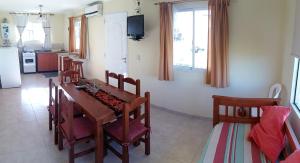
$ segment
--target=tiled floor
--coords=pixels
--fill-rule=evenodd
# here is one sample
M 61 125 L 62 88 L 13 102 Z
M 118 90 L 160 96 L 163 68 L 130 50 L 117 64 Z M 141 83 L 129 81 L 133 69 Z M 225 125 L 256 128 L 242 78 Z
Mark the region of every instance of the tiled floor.
M 59 151 L 53 142 L 53 133 L 48 130 L 48 113 L 46 108 L 48 101 L 48 79 L 41 75 L 35 74 L 33 75 L 26 75 L 22 76 L 23 83 L 22 88 L 8 89 L 4 89 L 0 90 L 0 163 L 64 163 L 68 161 L 68 150 Z M 196 118 L 170 112 L 151 107 L 151 122 L 152 126 L 151 141 L 151 156 L 144 156 L 144 145 L 142 144 L 138 147 L 130 149 L 130 163 L 196 163 L 205 144 L 212 126 L 212 122 L 207 119 Z M 88 155 L 77 159 L 75 162 L 87 163 L 94 162 L 94 152 Z M 104 161 L 106 163 L 118 163 L 122 162 L 116 156 L 109 152 Z

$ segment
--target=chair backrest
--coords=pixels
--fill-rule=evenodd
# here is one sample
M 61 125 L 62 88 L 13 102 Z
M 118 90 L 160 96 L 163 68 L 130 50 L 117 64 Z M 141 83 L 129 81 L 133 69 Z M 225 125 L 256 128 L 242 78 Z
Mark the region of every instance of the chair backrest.
M 81 79 L 82 78 L 84 77 L 83 72 L 83 67 L 82 66 L 83 62 L 81 61 L 74 61 L 74 59 L 71 63 L 71 69 L 79 73 Z
M 140 121 L 144 119 L 144 126 L 149 129 L 150 129 L 150 94 L 151 93 L 147 92 L 145 93 L 145 97 L 139 97 L 129 104 L 128 103 L 124 104 L 123 114 L 122 118 L 123 124 L 123 140 L 128 141 L 129 135 L 129 131 L 130 123 L 135 123 L 133 122 L 136 121 Z M 136 110 L 137 109 L 139 109 L 142 104 L 144 104 L 144 108 L 145 110 L 143 115 L 142 115 L 137 119 L 135 119 L 131 122 L 130 121 L 130 113 Z
M 123 75 L 119 74 L 119 75 L 115 73 L 111 72 L 110 73 L 107 69 L 105 72 L 106 82 L 108 84 L 110 84 L 109 78 L 113 78 L 117 80 L 118 84 L 118 88 L 122 89 L 121 88 L 121 78 L 123 78 Z
M 58 107 L 58 88 L 53 81 L 54 80 L 50 78 L 49 81 L 49 107 L 54 105 L 57 110 Z
M 72 65 L 72 61 L 73 61 L 71 58 L 67 57 L 63 57 L 63 65 L 62 69 L 63 67 L 62 71 L 72 70 L 71 69 Z
M 269 92 L 269 96 L 267 97 L 272 98 L 279 98 L 280 96 L 281 91 L 282 87 L 281 84 L 277 84 L 279 83 L 272 85 Z
M 74 83 L 79 82 L 80 78 L 81 78 L 80 76 L 80 72 L 72 70 L 67 70 L 69 71 L 64 71 L 60 73 L 60 82 L 61 84 L 66 83 Z
M 74 139 L 73 134 L 73 121 L 74 117 L 73 115 L 74 109 L 73 111 L 74 104 L 73 102 L 69 100 L 67 96 L 66 96 L 62 90 L 59 90 L 59 108 L 58 121 L 60 126 L 63 121 L 66 126 L 65 135 L 68 140 L 72 140 Z
M 139 79 L 135 80 L 129 77 L 125 77 L 127 78 L 121 78 L 121 89 L 124 90 L 125 88 L 125 83 L 127 83 L 135 86 L 136 88 L 136 92 L 134 93 L 138 96 L 140 96 L 140 81 Z

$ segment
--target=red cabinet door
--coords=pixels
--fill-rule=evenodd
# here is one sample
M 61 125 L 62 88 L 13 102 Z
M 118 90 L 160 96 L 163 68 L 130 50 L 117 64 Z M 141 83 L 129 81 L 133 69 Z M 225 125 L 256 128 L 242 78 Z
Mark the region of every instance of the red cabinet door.
M 38 67 L 37 65 L 38 71 L 39 72 L 56 71 L 58 71 L 58 55 L 57 53 L 47 52 L 42 52 L 37 54 L 37 61 Z

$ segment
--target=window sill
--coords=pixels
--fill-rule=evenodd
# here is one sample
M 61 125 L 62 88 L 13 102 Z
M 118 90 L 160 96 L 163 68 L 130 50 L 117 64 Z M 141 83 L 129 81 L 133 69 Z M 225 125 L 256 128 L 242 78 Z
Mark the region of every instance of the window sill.
M 186 72 L 202 72 L 207 70 L 203 68 L 193 68 L 185 66 L 173 66 L 173 67 L 175 71 Z

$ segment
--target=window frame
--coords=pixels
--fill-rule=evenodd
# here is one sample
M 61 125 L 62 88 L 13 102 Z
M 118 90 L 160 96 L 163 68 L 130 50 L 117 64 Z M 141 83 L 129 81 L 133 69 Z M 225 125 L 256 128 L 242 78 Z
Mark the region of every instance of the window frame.
M 300 106 L 297 105 L 296 100 L 297 94 L 297 90 L 298 86 L 300 86 L 298 83 L 298 79 L 300 83 L 300 75 L 299 77 L 300 69 L 300 62 L 298 58 L 295 58 L 294 65 L 293 82 L 292 89 L 291 93 L 292 91 L 292 96 L 291 94 L 292 99 L 291 101 L 292 105 L 296 108 L 299 113 L 300 111 Z
M 196 68 L 195 65 L 195 44 L 195 25 L 196 27 L 195 18 L 195 12 L 198 11 L 208 10 L 208 2 L 204 1 L 200 2 L 189 2 L 181 4 L 175 4 L 173 8 L 173 18 L 175 18 L 176 11 L 177 12 L 185 12 L 192 11 L 193 13 L 193 31 L 192 50 L 192 67 L 188 66 L 179 65 L 175 65 L 173 62 L 173 67 L 175 70 L 188 71 L 186 70 L 192 71 L 196 71 L 205 70 L 208 68 Z M 173 32 L 174 30 L 174 25 L 173 27 Z M 174 39 L 174 34 L 173 36 L 173 41 Z
M 35 42 L 39 44 L 44 44 L 45 36 L 42 22 L 35 21 L 31 20 L 29 20 L 22 34 L 22 40 L 24 44 L 31 42 Z M 36 38 L 37 34 L 37 33 L 34 28 L 30 28 L 33 27 L 35 27 L 33 26 L 37 24 L 39 24 L 41 26 L 41 30 L 43 34 L 42 36 L 39 36 L 43 38 L 39 39 L 33 39 Z M 15 30 L 17 34 L 16 37 L 15 36 L 17 43 L 20 38 L 20 35 L 17 33 L 19 33 L 17 27 L 15 27 Z M 30 40 L 31 39 L 26 39 L 25 37 L 27 32 L 29 32 L 32 34 L 28 34 L 32 37 L 34 37 Z

